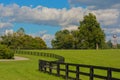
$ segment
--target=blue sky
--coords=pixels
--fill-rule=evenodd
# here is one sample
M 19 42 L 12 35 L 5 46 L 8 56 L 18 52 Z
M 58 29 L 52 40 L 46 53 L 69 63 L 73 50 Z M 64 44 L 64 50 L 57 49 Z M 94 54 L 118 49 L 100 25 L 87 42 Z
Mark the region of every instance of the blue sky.
M 0 3 L 3 3 L 5 5 L 16 4 L 20 6 L 29 6 L 34 8 L 35 7 L 40 5 L 43 6 L 51 8 L 55 8 L 59 9 L 64 8 L 69 8 L 69 5 L 67 0 L 0 0 Z M 31 34 L 36 33 L 40 31 L 47 31 L 48 34 L 55 34 L 56 32 L 56 31 L 60 30 L 60 27 L 58 26 L 54 27 L 47 25 L 48 26 L 44 25 L 40 25 L 25 23 L 14 23 L 14 25 L 13 30 L 16 31 L 21 27 L 23 27 L 25 29 L 26 33 Z M 34 28 L 31 28 L 32 27 Z
M 77 29 L 77 28 L 79 25 L 79 20 L 80 22 L 83 18 L 83 16 L 89 14 L 87 13 L 92 13 L 96 15 L 97 19 L 100 23 L 101 24 L 101 28 L 105 31 L 106 37 L 106 41 L 111 40 L 112 40 L 112 36 L 113 34 L 117 34 L 118 38 L 117 37 L 119 44 L 120 42 L 120 37 L 119 39 L 120 33 L 120 22 L 119 24 L 120 18 L 120 8 L 119 10 L 120 4 L 120 0 L 105 0 L 107 1 L 101 0 L 59 0 L 0 0 L 0 34 L 2 34 L 7 30 L 12 30 L 16 31 L 21 27 L 23 27 L 25 30 L 27 34 L 34 36 L 39 36 L 46 41 L 47 44 L 50 48 L 51 44 L 51 40 L 54 39 L 54 35 L 58 30 L 69 29 L 67 30 L 72 30 Z
M 67 0 L 0 0 L 0 3 L 4 3 L 5 5 L 12 4 L 14 3 L 19 5 L 22 6 L 31 6 L 32 5 L 34 7 L 38 6 L 39 5 L 40 5 L 52 8 L 60 8 L 69 7 L 69 4 Z

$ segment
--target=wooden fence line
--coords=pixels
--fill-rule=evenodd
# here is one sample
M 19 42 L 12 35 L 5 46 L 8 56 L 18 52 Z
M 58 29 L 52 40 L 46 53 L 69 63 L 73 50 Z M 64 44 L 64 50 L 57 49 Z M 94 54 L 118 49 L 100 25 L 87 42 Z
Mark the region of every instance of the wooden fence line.
M 15 50 L 15 52 L 16 54 L 28 54 L 28 55 L 35 55 L 35 56 L 44 56 L 44 57 L 51 57 L 51 58 L 56 58 L 57 60 L 55 62 L 57 61 L 57 62 L 64 62 L 65 59 L 64 59 L 64 57 L 52 53 L 44 53 L 44 52 L 34 52 L 34 51 L 22 51 L 22 50 Z M 54 61 L 53 62 L 54 62 Z
M 120 80 L 120 77 L 118 78 L 113 77 L 112 74 L 114 72 L 119 72 L 120 74 L 120 69 L 107 67 L 95 66 L 90 65 L 76 64 L 67 63 L 53 62 L 43 60 L 39 60 L 39 70 L 45 72 L 47 72 L 51 74 L 56 74 L 58 76 L 62 76 L 67 80 L 70 78 L 70 79 L 75 80 L 80 80 L 80 75 L 82 75 L 89 76 L 89 80 L 94 80 L 94 78 L 96 78 L 106 80 Z M 95 68 L 96 69 L 100 70 L 104 70 L 108 73 L 107 74 L 106 76 L 95 74 L 94 73 Z M 90 72 L 89 73 L 80 71 L 81 68 L 88 68 Z M 76 75 L 76 77 L 72 78 L 70 75 L 69 77 L 69 73 L 72 73 Z M 75 70 L 69 69 L 71 68 L 68 68 L 72 66 L 74 66 L 77 68 Z M 65 69 L 63 69 L 59 66 L 64 65 L 65 67 Z M 64 75 L 59 72 L 63 71 L 66 73 Z M 56 70 L 56 73 L 52 73 L 53 70 Z M 55 66 L 52 66 L 53 65 Z
M 19 50 L 21 51 L 16 51 L 17 54 L 26 54 L 40 56 L 42 56 L 54 58 L 58 59 L 55 61 L 49 61 L 43 60 L 39 60 L 39 71 L 46 72 L 50 74 L 53 74 L 57 76 L 61 76 L 67 80 L 81 80 L 81 75 L 88 76 L 89 78 L 89 80 L 94 80 L 94 78 L 96 78 L 106 80 L 120 80 L 120 75 L 119 78 L 117 78 L 113 77 L 113 73 L 117 72 L 120 73 L 120 69 L 108 67 L 96 66 L 91 65 L 77 64 L 68 63 L 64 63 L 65 60 L 64 57 L 54 54 L 48 53 L 37 52 L 27 51 L 23 51 Z M 95 69 L 99 70 L 103 71 L 102 70 L 106 71 L 107 75 L 106 73 L 106 76 L 95 74 L 95 70 L 97 70 Z M 81 68 L 89 69 L 89 72 L 85 72 L 81 71 Z M 70 73 L 75 74 L 75 77 L 71 77 L 70 74 Z M 75 70 L 74 70 L 69 67 L 75 67 Z M 62 71 L 66 74 L 62 74 L 61 72 Z M 60 67 L 62 66 L 65 66 L 65 68 Z

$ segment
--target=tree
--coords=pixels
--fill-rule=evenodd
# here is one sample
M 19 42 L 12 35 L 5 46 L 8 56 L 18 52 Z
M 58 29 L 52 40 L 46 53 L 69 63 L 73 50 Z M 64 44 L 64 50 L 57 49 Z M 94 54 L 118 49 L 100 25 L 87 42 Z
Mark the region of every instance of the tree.
M 10 51 L 10 47 L 9 49 L 6 45 L 1 45 L 0 43 L 0 59 L 12 59 L 14 57 L 14 53 L 11 49 Z
M 52 40 L 52 44 L 53 48 L 62 49 L 69 49 L 73 48 L 73 37 L 68 30 L 64 30 L 56 32 L 55 37 L 55 38 L 56 39 Z
M 35 37 L 35 38 L 31 36 L 24 33 L 24 29 L 20 28 L 18 31 L 10 35 L 5 35 L 1 37 L 2 39 L 1 44 L 7 45 L 9 47 L 13 49 L 42 49 L 45 48 L 43 49 L 47 48 L 46 43 L 39 37 Z
M 112 48 L 112 43 L 110 39 L 108 42 L 107 40 L 107 44 L 106 42 L 107 45 L 107 48 Z
M 22 27 L 18 29 L 17 32 L 18 34 L 22 35 L 26 34 L 25 33 L 24 27 L 23 29 Z
M 91 13 L 89 13 L 89 15 L 84 16 L 84 17 L 83 21 L 80 22 L 79 31 L 80 35 L 79 33 L 79 46 L 80 48 L 93 49 L 103 48 L 105 43 L 105 36 L 104 32 L 101 28 L 99 23 L 98 22 L 96 18 L 96 16 Z
M 71 31 L 71 33 L 73 37 L 73 47 L 74 49 L 78 49 L 79 39 L 79 31 L 78 30 L 75 30 Z

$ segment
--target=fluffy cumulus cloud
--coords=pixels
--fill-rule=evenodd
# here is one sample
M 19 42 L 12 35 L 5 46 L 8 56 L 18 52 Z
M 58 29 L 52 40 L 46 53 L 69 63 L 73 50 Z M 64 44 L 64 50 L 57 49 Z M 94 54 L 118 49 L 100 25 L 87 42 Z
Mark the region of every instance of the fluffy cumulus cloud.
M 42 25 L 57 26 L 61 26 L 61 29 L 66 29 L 70 30 L 77 29 L 77 28 L 79 25 L 79 21 L 83 20 L 83 16 L 91 12 L 95 14 L 98 20 L 101 24 L 102 28 L 108 36 L 114 33 L 120 34 L 120 22 L 119 24 L 120 18 L 120 9 L 118 8 L 120 5 L 120 1 L 118 0 L 105 0 L 107 1 L 99 0 L 100 1 L 92 0 L 69 0 L 70 4 L 73 5 L 79 5 L 79 7 L 73 7 L 69 9 L 63 8 L 64 9 L 49 8 L 41 6 L 38 6 L 34 8 L 33 7 L 23 6 L 20 7 L 19 5 L 15 4 L 8 5 L 0 4 L 0 21 L 1 21 L 0 25 L 0 29 L 6 28 L 10 27 L 9 28 L 13 26 L 12 23 L 28 23 Z M 43 39 L 49 40 L 46 38 L 53 38 L 53 36 L 49 37 L 50 35 L 47 34 L 43 36 Z M 86 8 L 80 7 L 80 5 L 84 6 L 85 4 Z M 41 34 L 42 36 L 45 32 Z
M 31 23 L 41 25 L 59 26 L 66 27 L 70 25 L 74 25 L 79 24 L 79 20 L 82 19 L 84 13 L 83 12 L 83 8 L 73 8 L 69 10 L 68 10 L 65 8 L 61 9 L 49 8 L 41 6 L 37 6 L 36 8 L 33 8 L 25 6 L 20 7 L 20 6 L 16 4 L 5 6 L 2 4 L 0 6 L 0 14 L 1 18 L 7 19 L 10 22 L 15 22 L 24 23 L 22 22 L 27 23 Z M 83 15 L 78 15 L 78 14 L 82 14 Z

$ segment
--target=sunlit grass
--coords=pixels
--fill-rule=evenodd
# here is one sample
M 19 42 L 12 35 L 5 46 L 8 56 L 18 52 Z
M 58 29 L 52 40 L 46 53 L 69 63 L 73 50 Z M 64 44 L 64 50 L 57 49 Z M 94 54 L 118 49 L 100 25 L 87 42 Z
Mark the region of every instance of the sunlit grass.
M 65 80 L 62 78 L 47 74 L 43 72 L 39 72 L 38 69 L 38 61 L 39 59 L 50 60 L 56 60 L 51 58 L 45 57 L 36 56 L 30 55 L 18 55 L 17 53 L 17 56 L 23 56 L 29 58 L 29 60 L 24 61 L 20 61 L 4 62 L 0 62 L 0 80 Z M 62 56 L 65 57 L 65 62 L 72 63 L 82 64 L 93 65 L 109 67 L 120 68 L 120 50 L 116 49 L 117 50 L 31 50 L 33 51 L 44 52 L 57 54 Z M 82 80 L 89 80 L 89 77 L 86 78 L 85 76 L 81 76 L 82 78 Z M 105 75 L 103 74 L 107 72 L 105 72 L 97 71 L 97 69 L 95 73 L 100 72 L 97 74 L 100 74 Z M 114 76 L 119 76 L 118 74 L 114 74 Z M 70 74 L 70 75 L 75 76 L 74 74 Z M 84 69 L 82 70 L 87 71 L 89 70 L 85 70 Z M 75 69 L 71 67 L 73 70 Z M 60 72 L 63 73 L 65 72 Z M 98 80 L 100 79 L 95 79 Z

